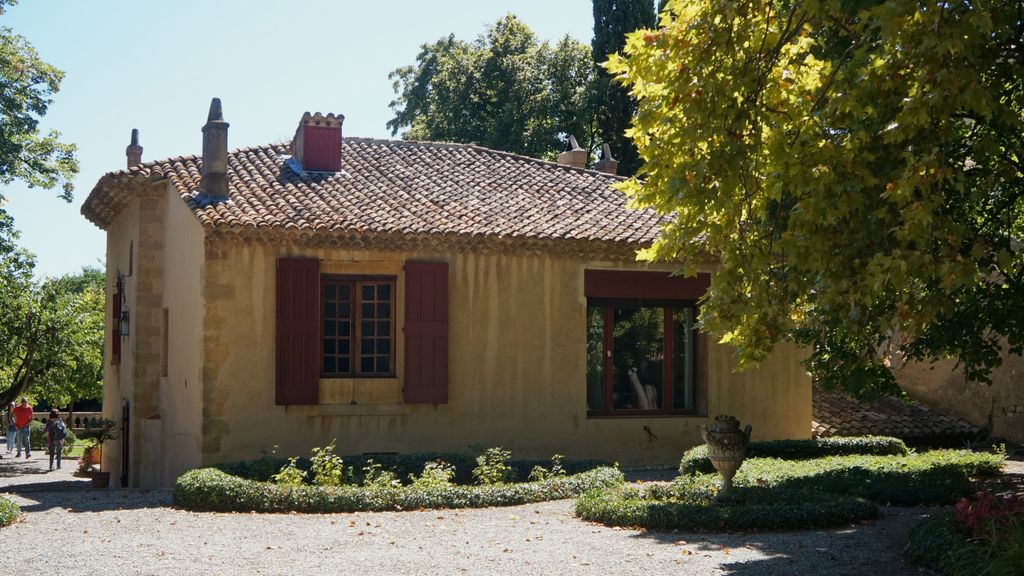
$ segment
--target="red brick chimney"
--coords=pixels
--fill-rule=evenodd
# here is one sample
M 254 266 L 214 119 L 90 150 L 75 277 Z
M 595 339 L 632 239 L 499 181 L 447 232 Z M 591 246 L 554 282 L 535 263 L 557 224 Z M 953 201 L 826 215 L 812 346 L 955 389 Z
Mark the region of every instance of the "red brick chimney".
M 291 147 L 293 159 L 301 166 L 302 170 L 317 172 L 340 172 L 342 161 L 342 125 L 345 117 L 340 114 L 330 114 L 324 115 L 319 112 L 312 114 L 305 112 L 296 131 Z

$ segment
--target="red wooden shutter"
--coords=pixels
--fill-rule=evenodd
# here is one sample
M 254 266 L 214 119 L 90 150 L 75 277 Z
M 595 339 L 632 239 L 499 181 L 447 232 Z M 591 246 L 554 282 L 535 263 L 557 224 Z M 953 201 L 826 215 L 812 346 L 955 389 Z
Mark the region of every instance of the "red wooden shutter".
M 120 327 L 121 305 L 121 292 L 118 291 L 113 294 L 112 305 L 112 328 L 111 365 L 119 365 L 121 360 L 121 338 Z
M 275 403 L 279 405 L 318 404 L 319 361 L 318 322 L 319 298 L 319 263 L 317 259 L 299 258 L 279 258 L 277 262 L 276 301 L 276 364 Z
M 406 403 L 442 404 L 448 402 L 448 263 L 439 262 L 407 262 L 404 267 L 405 273 L 405 351 L 403 396 Z

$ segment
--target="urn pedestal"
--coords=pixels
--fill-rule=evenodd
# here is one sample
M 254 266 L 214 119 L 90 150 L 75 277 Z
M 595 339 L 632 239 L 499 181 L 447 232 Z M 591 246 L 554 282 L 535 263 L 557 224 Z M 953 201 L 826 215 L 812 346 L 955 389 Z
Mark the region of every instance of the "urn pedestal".
M 750 424 L 741 430 L 739 421 L 733 416 L 719 415 L 711 425 L 701 427 L 701 434 L 708 447 L 708 454 L 712 464 L 723 478 L 722 488 L 718 496 L 718 500 L 724 500 L 729 498 L 733 490 L 733 478 L 745 459 L 747 447 L 749 443 L 751 431 Z

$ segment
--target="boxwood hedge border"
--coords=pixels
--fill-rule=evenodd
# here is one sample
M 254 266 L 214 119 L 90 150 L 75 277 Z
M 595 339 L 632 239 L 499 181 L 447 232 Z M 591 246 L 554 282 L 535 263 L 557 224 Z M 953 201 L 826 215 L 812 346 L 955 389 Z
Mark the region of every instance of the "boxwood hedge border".
M 851 437 L 831 437 L 797 440 L 785 440 L 754 442 L 750 443 L 747 450 L 747 458 L 775 458 L 787 460 L 805 460 L 831 456 L 862 455 L 887 455 L 900 456 L 909 454 L 910 450 L 902 440 L 894 437 L 880 436 L 855 436 Z M 708 458 L 707 445 L 703 444 L 687 451 L 681 460 L 678 473 L 686 475 L 698 473 L 714 473 L 715 469 Z
M 575 512 L 578 517 L 611 526 L 628 527 L 659 531 L 682 530 L 700 532 L 789 530 L 830 527 L 878 517 L 878 506 L 868 500 L 852 496 L 801 490 L 778 490 L 767 488 L 737 488 L 732 499 L 725 503 L 714 502 L 714 491 L 703 490 L 681 495 L 671 488 L 659 487 L 638 487 L 630 485 L 589 491 L 576 501 Z
M 278 512 L 321 513 L 493 507 L 516 505 L 575 497 L 589 490 L 623 484 L 623 474 L 615 468 L 601 467 L 586 472 L 531 482 L 475 486 L 453 484 L 438 488 L 353 486 L 329 487 L 309 485 L 291 487 L 242 478 L 214 468 L 203 468 L 187 472 L 177 479 L 173 492 L 175 505 L 195 511 Z

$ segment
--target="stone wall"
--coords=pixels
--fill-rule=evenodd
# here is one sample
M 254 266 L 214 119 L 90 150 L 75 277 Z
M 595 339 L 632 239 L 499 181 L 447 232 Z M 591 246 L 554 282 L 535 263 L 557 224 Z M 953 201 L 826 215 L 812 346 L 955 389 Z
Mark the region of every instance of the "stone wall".
M 914 399 L 938 411 L 953 415 L 978 426 L 987 426 L 991 420 L 992 435 L 1024 444 L 1024 359 L 1020 356 L 1010 356 L 1005 358 L 1002 366 L 992 373 L 992 385 L 975 382 L 968 382 L 962 370 L 956 368 L 953 360 L 945 360 L 934 363 L 911 362 L 896 372 L 898 384 Z

